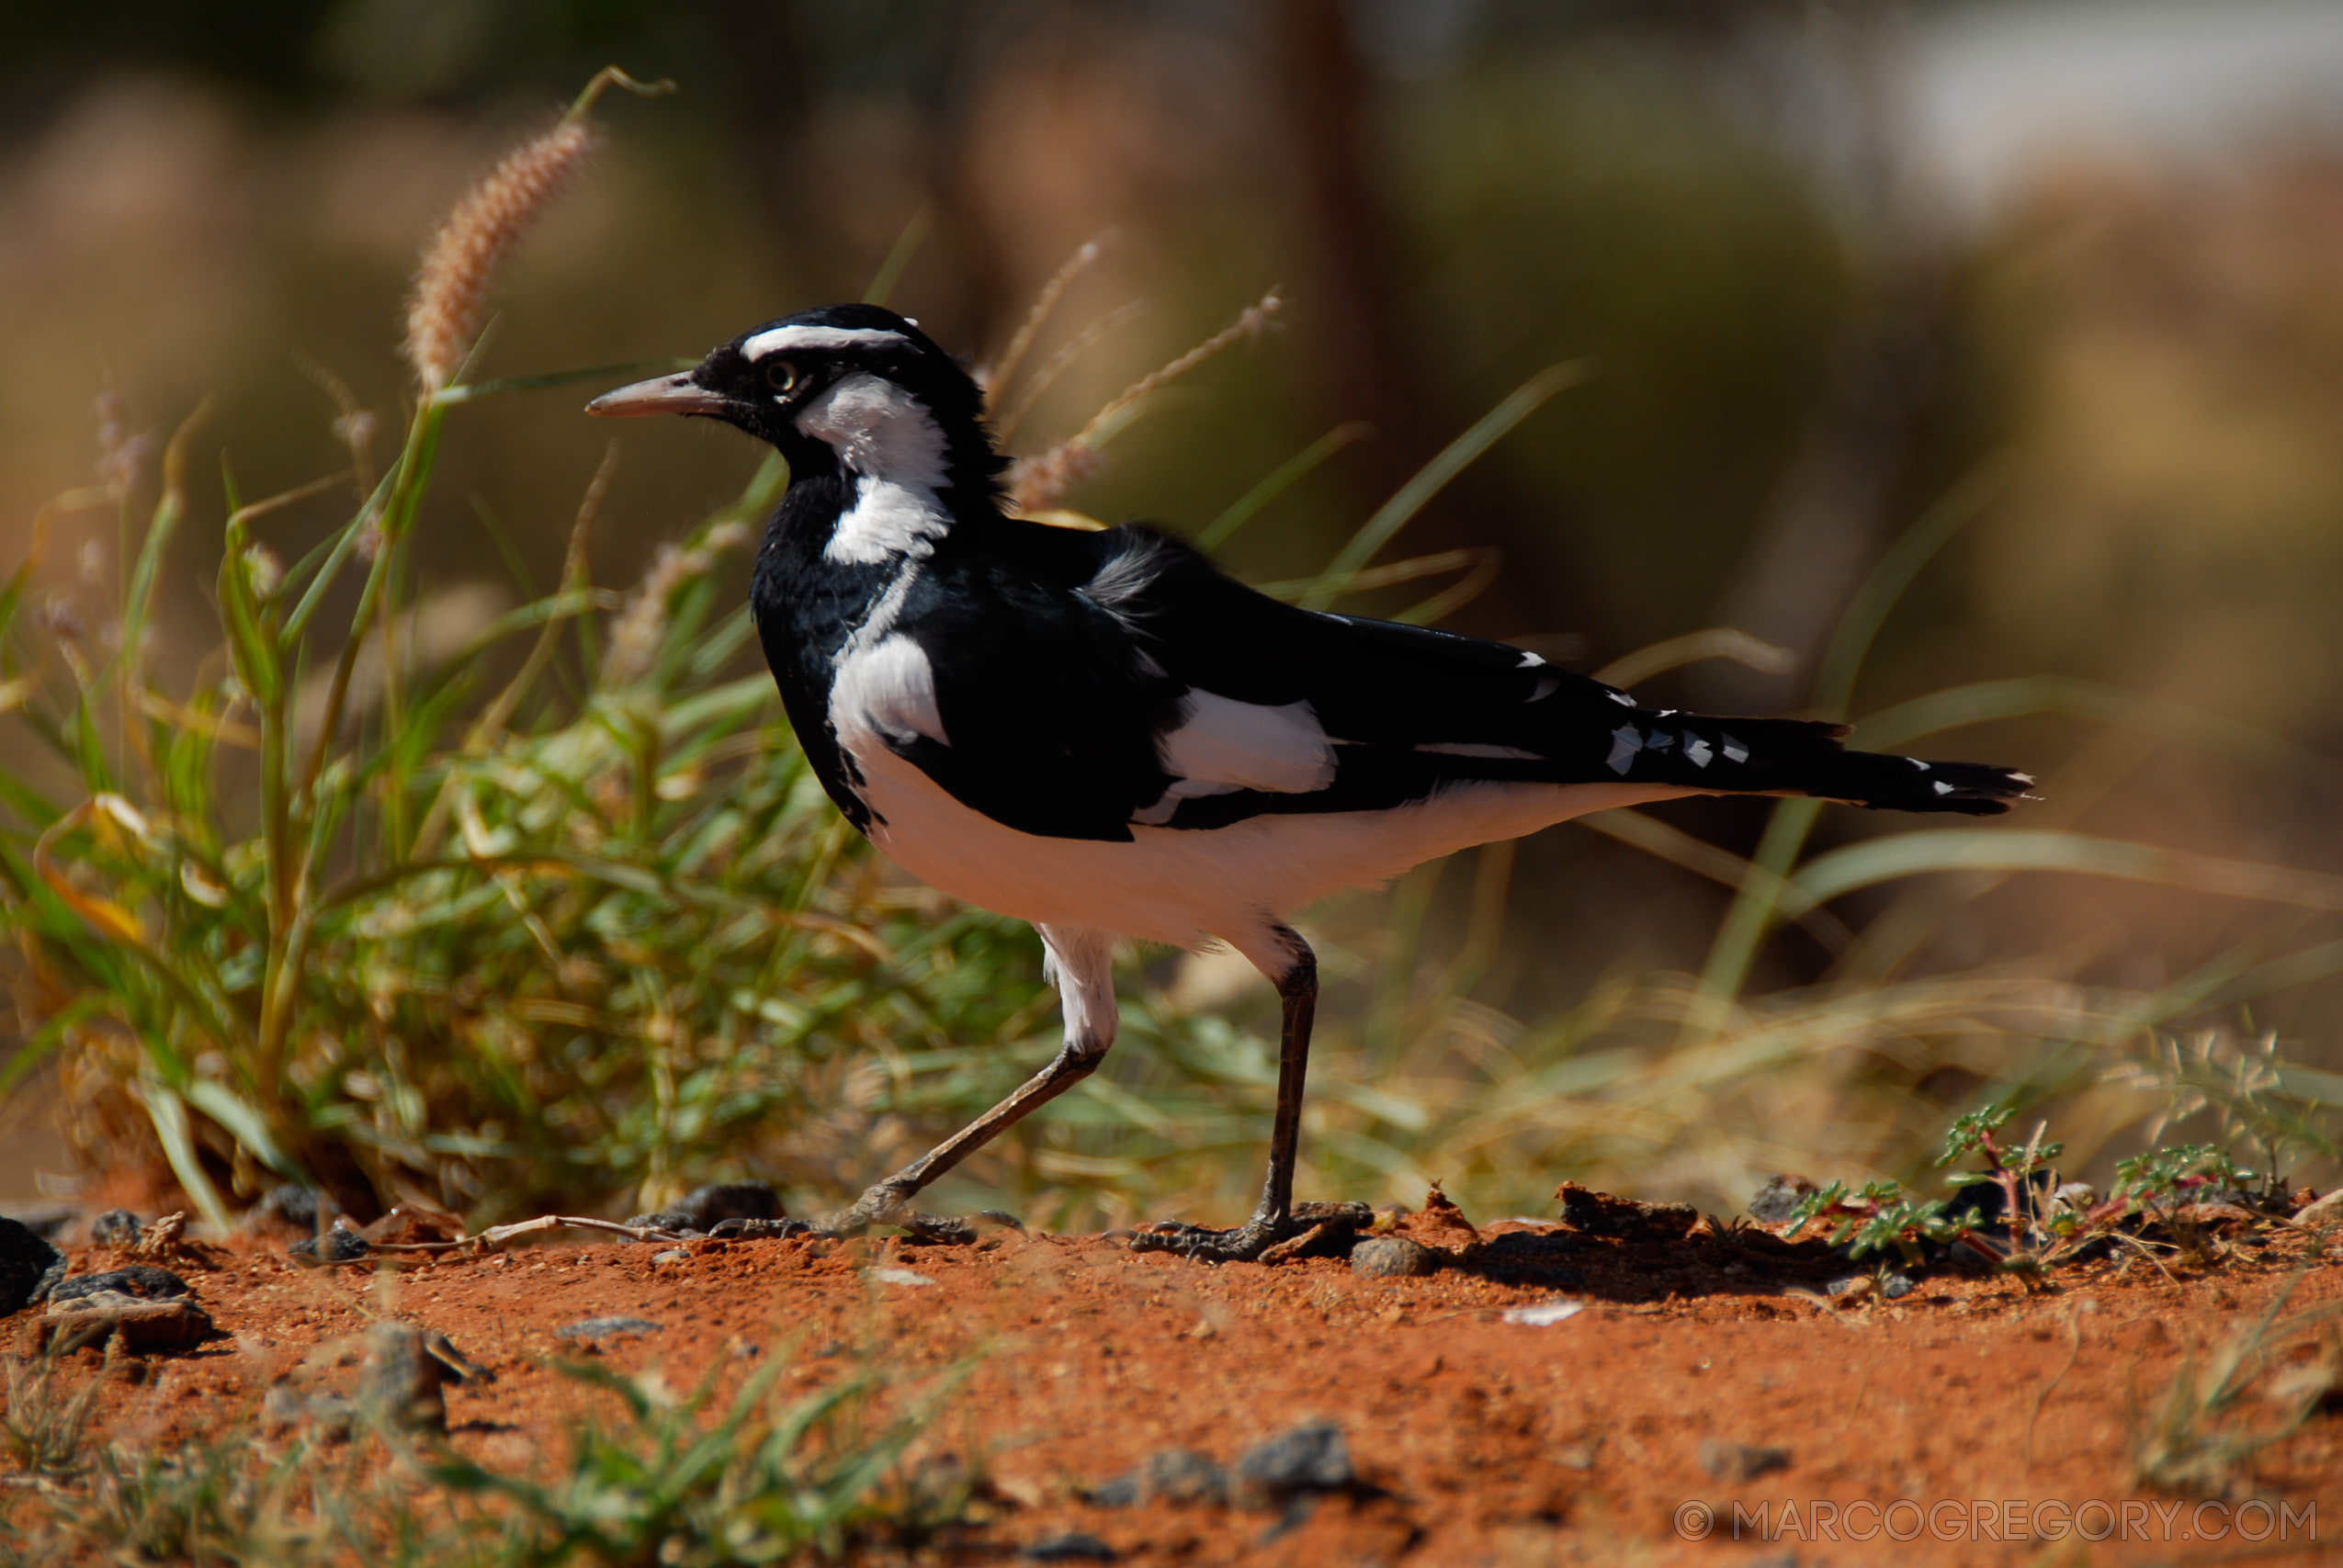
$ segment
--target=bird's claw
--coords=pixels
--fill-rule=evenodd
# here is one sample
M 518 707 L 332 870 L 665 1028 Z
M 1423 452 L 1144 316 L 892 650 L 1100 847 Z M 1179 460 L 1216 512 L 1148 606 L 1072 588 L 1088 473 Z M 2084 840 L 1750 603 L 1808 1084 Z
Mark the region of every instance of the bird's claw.
M 1165 1251 L 1195 1260 L 1213 1262 L 1256 1261 L 1273 1262 L 1322 1250 L 1333 1253 L 1344 1251 L 1356 1232 L 1373 1224 L 1373 1213 L 1367 1204 L 1353 1202 L 1307 1202 L 1294 1205 L 1290 1213 L 1281 1216 L 1256 1213 L 1246 1224 L 1227 1231 L 1179 1222 L 1160 1222 L 1139 1228 L 1128 1241 L 1132 1251 Z

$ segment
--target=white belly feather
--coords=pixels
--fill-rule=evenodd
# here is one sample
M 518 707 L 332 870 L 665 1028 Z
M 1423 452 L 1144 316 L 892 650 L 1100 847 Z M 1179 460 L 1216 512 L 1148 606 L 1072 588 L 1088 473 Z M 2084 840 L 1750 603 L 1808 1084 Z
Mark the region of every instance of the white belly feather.
M 1076 924 L 1189 948 L 1215 936 L 1242 938 L 1273 920 L 1343 888 L 1378 885 L 1427 860 L 1482 842 L 1513 838 L 1586 813 L 1697 793 L 1659 785 L 1467 783 L 1452 785 L 1419 805 L 1378 811 L 1261 816 L 1217 829 L 1183 829 L 1134 825 L 1131 843 L 1041 837 L 1013 829 L 959 803 L 916 767 L 878 744 L 853 749 L 866 784 L 862 792 L 875 812 L 872 840 L 907 872 L 966 902 L 1032 921 Z

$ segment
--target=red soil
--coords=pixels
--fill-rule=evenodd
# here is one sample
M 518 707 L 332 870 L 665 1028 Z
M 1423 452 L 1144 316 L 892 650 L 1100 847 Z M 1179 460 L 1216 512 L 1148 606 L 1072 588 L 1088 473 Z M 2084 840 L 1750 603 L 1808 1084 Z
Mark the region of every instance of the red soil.
M 2053 1288 L 2031 1292 L 2006 1275 L 1926 1278 L 1902 1301 L 1826 1304 L 1814 1288 L 1849 1267 L 1821 1250 L 1701 1224 L 1688 1239 L 1636 1240 L 1510 1223 L 1482 1234 L 1517 1238 L 1428 1278 L 1363 1280 L 1341 1259 L 1212 1268 L 1101 1240 L 998 1234 L 963 1249 L 878 1242 L 700 1241 L 662 1264 L 657 1245 L 549 1246 L 374 1273 L 300 1269 L 256 1242 L 184 1274 L 231 1340 L 153 1361 L 148 1379 L 108 1392 L 109 1430 L 142 1443 L 198 1436 L 244 1414 L 307 1353 L 388 1311 L 445 1334 L 498 1381 L 447 1391 L 453 1443 L 496 1468 L 526 1469 L 598 1394 L 548 1365 L 579 1350 L 551 1331 L 594 1314 L 637 1315 L 663 1327 L 584 1352 L 689 1389 L 712 1367 L 728 1389 L 768 1354 L 797 1353 L 784 1387 L 810 1389 L 866 1357 L 911 1385 L 973 1355 L 978 1367 L 929 1439 L 983 1461 L 995 1488 L 967 1556 L 1014 1562 L 1019 1547 L 1072 1529 L 1096 1536 L 1131 1563 L 1799 1562 L 1900 1560 L 1919 1562 L 2310 1561 L 2343 1542 L 2343 1418 L 2331 1407 L 2239 1472 L 2221 1509 L 2135 1482 L 2134 1450 L 2184 1360 L 2201 1365 L 2292 1283 L 2290 1312 L 2343 1303 L 2343 1269 L 2305 1265 L 2306 1243 L 2292 1232 L 2204 1271 L 2102 1262 L 2063 1270 Z M 1313 1416 L 1343 1428 L 1359 1484 L 1295 1511 L 1163 1504 L 1111 1509 L 1085 1500 L 1088 1490 L 1171 1447 L 1202 1450 L 1223 1462 Z M 1738 1481 L 1719 1444 L 1786 1450 L 1786 1467 Z M 1583 1310 L 1541 1327 L 1504 1320 L 1502 1309 L 1568 1296 Z M 2073 1509 L 2098 1545 L 2035 1534 L 2044 1504 Z M 1462 1221 L 1420 1214 L 1408 1226 L 1429 1244 L 1469 1242 Z M 1709 1540 L 1682 1540 L 1691 1503 L 1716 1510 Z M 2275 1420 L 2279 1406 L 2249 1393 L 2238 1409 L 2248 1424 Z M 2299 1335 L 2272 1376 L 2323 1352 Z M 1768 1522 L 1732 1540 L 1735 1507 Z M 76 1274 L 109 1263 L 74 1248 Z

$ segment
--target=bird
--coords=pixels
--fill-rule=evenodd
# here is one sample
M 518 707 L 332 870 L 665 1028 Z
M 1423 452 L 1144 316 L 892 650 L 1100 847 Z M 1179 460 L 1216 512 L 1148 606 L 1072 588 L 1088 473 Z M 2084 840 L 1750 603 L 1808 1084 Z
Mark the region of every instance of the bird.
M 1502 642 L 1290 605 L 1238 581 L 1168 531 L 1135 523 L 1092 532 L 1024 519 L 1010 509 L 979 382 L 911 319 L 870 303 L 816 308 L 764 322 L 714 348 L 692 369 L 620 386 L 586 405 L 594 416 L 681 415 L 721 421 L 778 450 L 789 480 L 758 545 L 749 596 L 755 629 L 805 757 L 843 815 L 900 868 L 949 896 L 1036 926 L 1063 1010 L 1064 1043 L 1047 1063 L 982 1116 L 820 1224 L 836 1235 L 884 1224 L 945 1240 L 972 1231 L 911 1206 L 918 1193 L 1008 1127 L 1096 1070 L 1117 1034 L 1113 955 L 1121 942 L 1234 948 L 1272 983 L 1283 1002 L 1277 1090 L 1263 1192 L 1251 1218 L 1229 1229 L 1164 1220 L 1137 1230 L 1129 1245 L 1217 1262 L 1256 1260 L 1322 1224 L 1364 1218 L 1363 1204 L 1296 1204 L 1293 1190 L 1318 979 L 1314 952 L 1289 921 L 1295 912 L 1341 888 L 1380 885 L 1423 861 L 1601 811 L 1702 795 L 1804 796 L 1916 812 L 1997 815 L 2024 796 L 2032 778 L 2001 767 L 1848 750 L 1846 727 L 1805 719 L 1705 716 L 1640 705 L 1631 694 Z

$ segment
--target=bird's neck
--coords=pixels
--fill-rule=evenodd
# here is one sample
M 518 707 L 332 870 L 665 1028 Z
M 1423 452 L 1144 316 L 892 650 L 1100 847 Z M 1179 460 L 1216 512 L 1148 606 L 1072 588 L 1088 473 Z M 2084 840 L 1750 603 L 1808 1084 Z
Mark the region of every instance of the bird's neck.
M 819 530 L 821 561 L 832 567 L 877 566 L 922 560 L 955 528 L 997 518 L 996 455 L 981 425 L 972 419 L 943 420 L 914 394 L 883 378 L 865 374 L 847 376 L 806 406 L 794 421 L 798 439 L 784 448 L 792 464 L 791 502 L 775 520 L 796 530 Z

